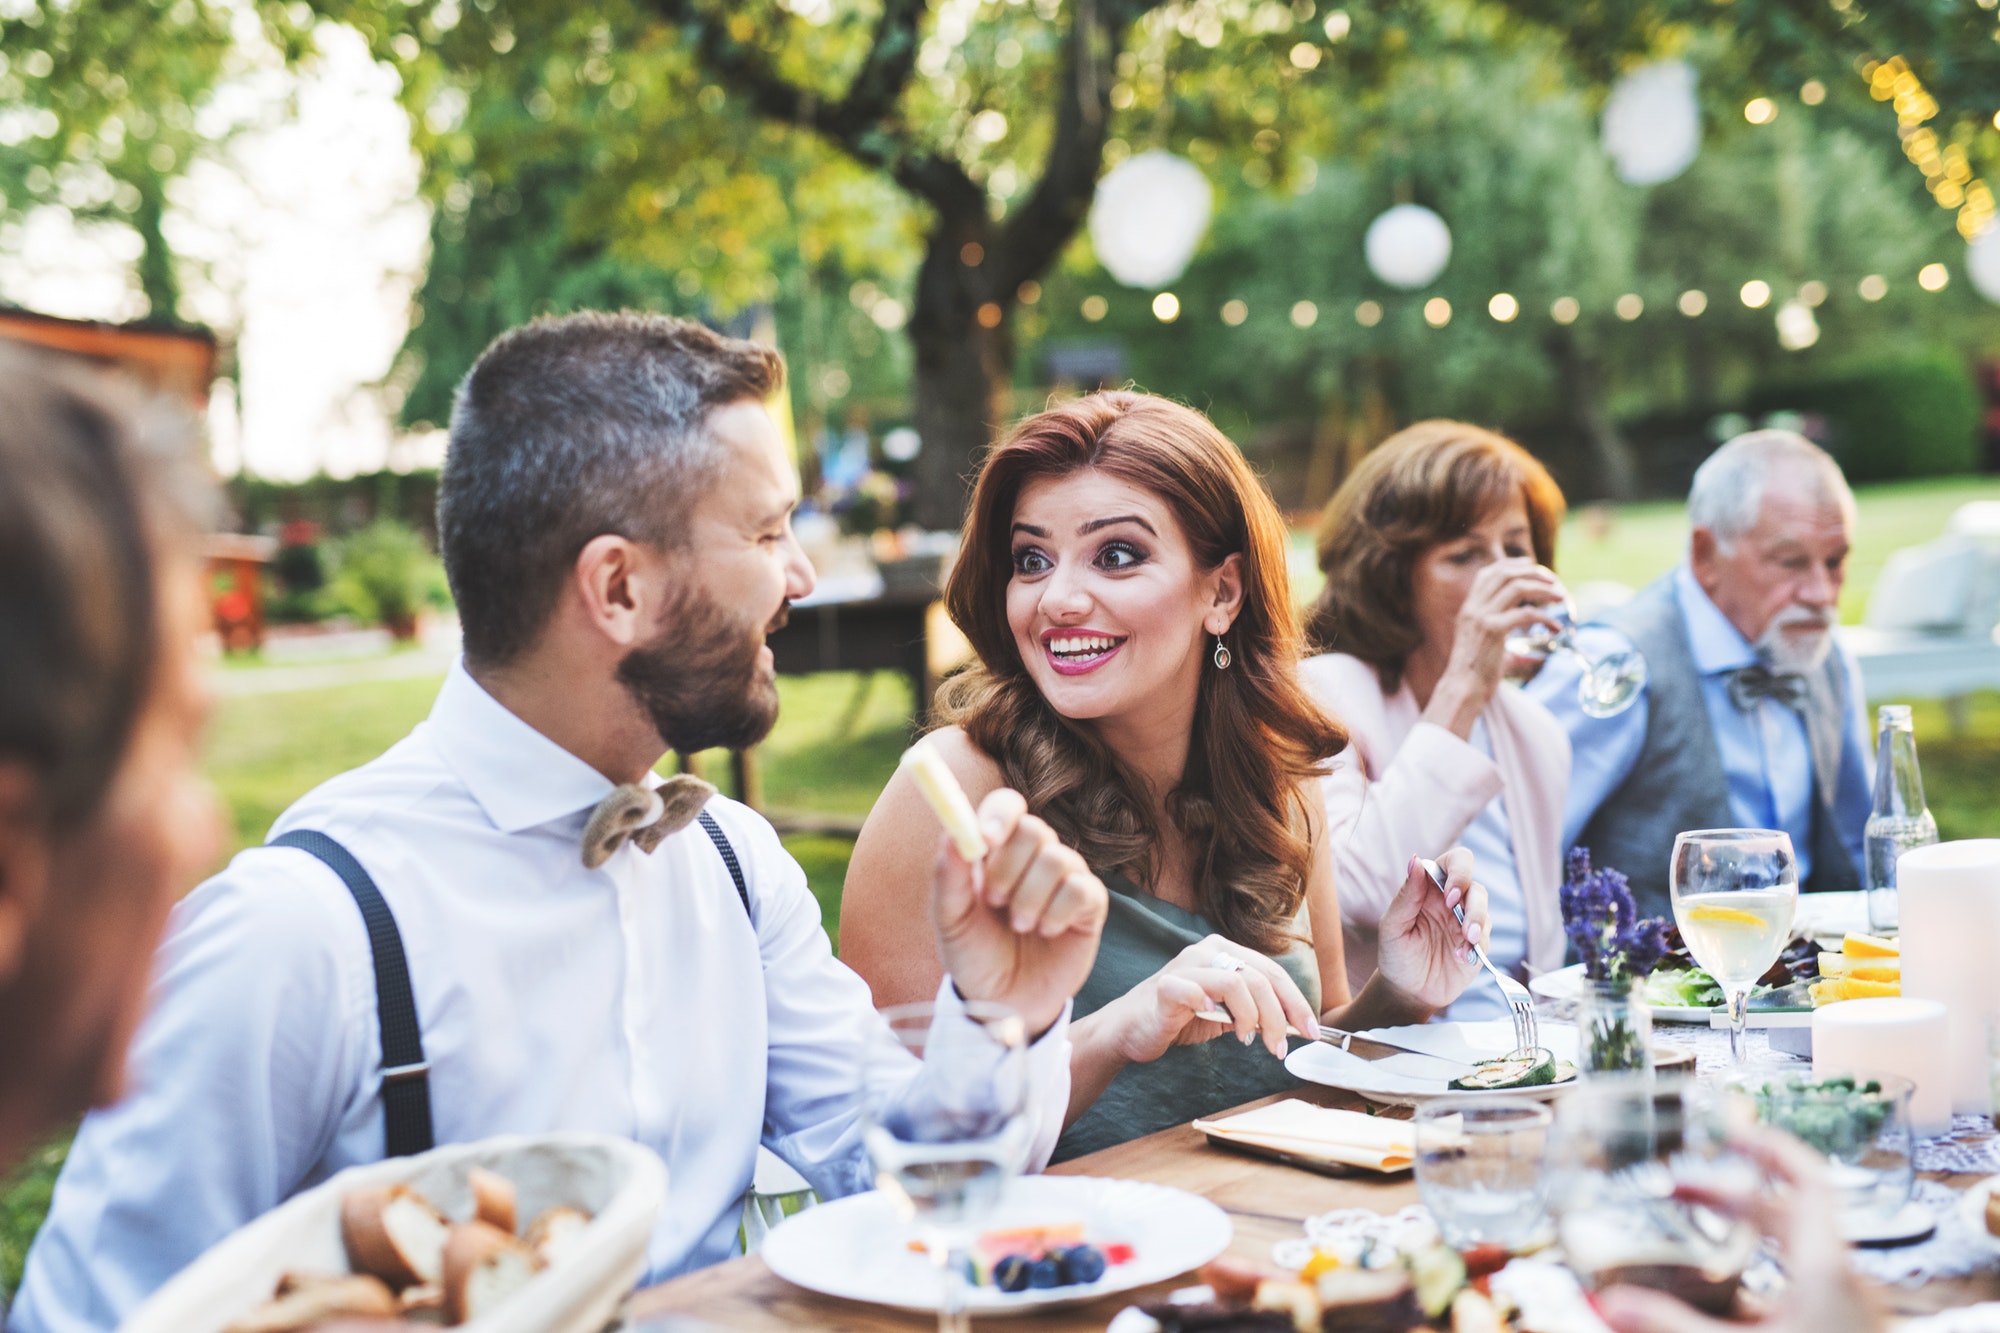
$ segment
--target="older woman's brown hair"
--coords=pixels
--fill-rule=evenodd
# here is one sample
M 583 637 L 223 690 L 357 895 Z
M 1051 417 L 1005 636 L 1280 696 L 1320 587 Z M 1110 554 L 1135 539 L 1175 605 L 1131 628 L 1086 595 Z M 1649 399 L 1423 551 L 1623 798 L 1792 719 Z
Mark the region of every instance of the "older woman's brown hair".
M 1170 506 L 1200 567 L 1213 570 L 1233 553 L 1242 556 L 1243 606 L 1227 637 L 1235 660 L 1230 670 L 1202 672 L 1187 765 L 1166 809 L 1193 852 L 1195 905 L 1224 935 L 1268 953 L 1283 948 L 1303 896 L 1311 858 L 1304 805 L 1318 764 L 1344 747 L 1346 734 L 1304 693 L 1295 668 L 1304 646 L 1285 571 L 1285 529 L 1275 506 L 1236 448 L 1202 414 L 1167 400 L 1134 392 L 1092 394 L 1027 419 L 985 461 L 975 487 L 962 552 L 945 589 L 946 608 L 978 653 L 979 663 L 946 683 L 940 695 L 940 721 L 959 724 L 1002 767 L 1008 782 L 1092 867 L 1148 881 L 1156 870 L 1160 836 L 1150 804 L 1089 727 L 1062 717 L 1044 699 L 1020 657 L 1005 612 L 1012 570 L 1010 527 L 1017 498 L 1029 480 L 1094 469 L 1149 491 Z
M 1412 571 L 1419 556 L 1434 545 L 1463 535 L 1493 507 L 1518 494 L 1526 509 L 1535 559 L 1553 568 L 1557 536 L 1566 506 L 1560 489 L 1542 464 L 1520 446 L 1496 432 L 1465 423 L 1441 419 L 1419 422 L 1391 436 L 1364 458 L 1323 510 L 1317 542 L 1318 564 L 1327 579 L 1308 616 L 1307 633 L 1317 648 L 1347 653 L 1376 667 L 1387 691 L 1397 688 L 1405 661 L 1421 640 L 1411 612 Z

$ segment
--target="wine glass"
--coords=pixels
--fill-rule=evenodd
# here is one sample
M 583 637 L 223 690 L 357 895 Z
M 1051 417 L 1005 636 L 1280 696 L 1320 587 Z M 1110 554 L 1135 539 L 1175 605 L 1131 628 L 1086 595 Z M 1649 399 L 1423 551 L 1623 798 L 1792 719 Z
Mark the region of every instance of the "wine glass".
M 1727 994 L 1732 1059 L 1739 1061 L 1749 992 L 1759 977 L 1768 971 L 1789 940 L 1798 898 L 1798 874 L 1793 846 L 1786 832 L 1763 829 L 1716 829 L 1681 832 L 1675 840 L 1670 868 L 1671 898 L 1676 921 L 1695 960 Z
M 1664 1291 L 1712 1315 L 1726 1316 L 1759 1246 L 1759 1235 L 1749 1224 L 1680 1197 L 1690 1185 L 1727 1193 L 1745 1193 L 1761 1183 L 1757 1167 L 1728 1144 L 1724 1107 L 1687 1080 L 1670 1080 L 1637 1073 L 1610 1076 L 1578 1086 L 1557 1104 L 1551 1151 L 1550 1204 L 1567 1264 L 1593 1290 L 1626 1283 Z
M 1573 605 L 1566 598 L 1543 608 L 1547 614 L 1561 623 L 1558 630 L 1538 622 L 1507 638 L 1505 645 L 1508 654 L 1538 663 L 1561 651 L 1575 657 L 1583 669 L 1576 691 L 1581 709 L 1592 718 L 1607 718 L 1621 713 L 1633 705 L 1648 678 L 1644 656 L 1634 649 L 1618 650 L 1596 658 L 1583 651 L 1576 643 Z
M 878 1188 L 888 1195 L 905 1221 L 912 1222 L 940 1277 L 939 1333 L 970 1333 L 964 1306 L 967 1250 L 981 1223 L 997 1203 L 1007 1180 L 1023 1169 L 1032 1134 L 1028 1101 L 1028 1044 L 1024 1021 L 1007 1006 L 969 1001 L 960 1006 L 965 1020 L 944 1014 L 929 1001 L 881 1010 L 892 1040 L 863 1043 L 858 1076 L 864 1139 Z M 911 1055 L 923 1062 L 913 1070 Z

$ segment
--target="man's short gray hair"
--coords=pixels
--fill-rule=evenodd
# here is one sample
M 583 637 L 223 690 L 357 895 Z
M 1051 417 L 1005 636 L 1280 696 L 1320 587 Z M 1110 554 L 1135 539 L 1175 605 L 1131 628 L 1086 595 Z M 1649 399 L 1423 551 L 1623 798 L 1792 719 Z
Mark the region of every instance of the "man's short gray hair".
M 1824 450 L 1799 433 L 1782 429 L 1762 429 L 1738 435 L 1717 449 L 1697 468 L 1687 502 L 1690 527 L 1709 529 L 1725 553 L 1756 524 L 1770 474 L 1777 465 L 1796 461 L 1819 478 L 1819 497 L 1837 503 L 1851 518 L 1855 509 L 1852 494 L 1837 462 Z

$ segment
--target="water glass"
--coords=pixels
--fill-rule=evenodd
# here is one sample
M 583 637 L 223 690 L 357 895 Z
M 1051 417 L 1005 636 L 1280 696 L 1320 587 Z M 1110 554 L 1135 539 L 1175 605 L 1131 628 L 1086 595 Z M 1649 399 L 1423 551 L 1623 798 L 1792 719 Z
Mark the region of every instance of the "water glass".
M 1914 1183 L 1913 1137 L 1909 1109 L 1913 1085 L 1909 1079 L 1887 1074 L 1861 1073 L 1827 1076 L 1800 1069 L 1745 1073 L 1730 1084 L 1760 1122 L 1786 1130 L 1827 1158 L 1829 1178 L 1841 1194 L 1843 1206 L 1864 1221 L 1882 1222 L 1894 1216 L 1910 1199 Z
M 1670 862 L 1670 894 L 1676 922 L 1696 962 L 1713 977 L 1727 997 L 1732 1058 L 1740 1062 L 1749 991 L 1777 959 L 1790 938 L 1798 897 L 1798 872 L 1793 846 L 1786 832 L 1762 829 L 1712 829 L 1677 834 Z
M 1760 1170 L 1728 1145 L 1724 1107 L 1686 1079 L 1632 1075 L 1594 1080 L 1568 1093 L 1558 1106 L 1552 1139 L 1549 1202 L 1567 1263 L 1591 1289 L 1628 1283 L 1665 1291 L 1713 1315 L 1727 1314 L 1760 1242 L 1756 1231 L 1745 1223 L 1675 1196 L 1678 1189 L 1693 1185 L 1731 1193 L 1749 1192 L 1763 1183 Z
M 1552 1119 L 1548 1106 L 1531 1098 L 1490 1097 L 1442 1098 L 1425 1103 L 1415 1114 L 1415 1174 L 1420 1194 L 1446 1242 L 1459 1249 L 1488 1243 L 1515 1248 L 1527 1243 L 1542 1223 L 1547 1198 L 1546 1162 Z
M 970 1333 L 964 1309 L 966 1253 L 983 1220 L 998 1202 L 1007 1180 L 1022 1170 L 1032 1137 L 1025 1022 L 1006 1006 L 970 1001 L 961 1006 L 967 1022 L 940 1015 L 939 1006 L 926 1002 L 881 1010 L 892 1039 L 862 1042 L 856 1075 L 864 1140 L 878 1187 L 894 1201 L 903 1220 L 916 1223 L 919 1239 L 939 1270 L 939 1333 Z

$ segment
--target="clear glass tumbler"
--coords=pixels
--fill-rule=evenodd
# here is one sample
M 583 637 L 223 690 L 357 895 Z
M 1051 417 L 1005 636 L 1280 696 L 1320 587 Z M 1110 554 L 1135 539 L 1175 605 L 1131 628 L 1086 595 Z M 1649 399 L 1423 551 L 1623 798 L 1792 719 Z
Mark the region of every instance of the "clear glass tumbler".
M 1548 1106 L 1527 1097 L 1440 1098 L 1421 1105 L 1415 1116 L 1415 1174 L 1420 1193 L 1447 1243 L 1461 1249 L 1484 1243 L 1519 1248 L 1534 1235 L 1544 1218 L 1547 1188 L 1546 1161 L 1553 1116 Z

